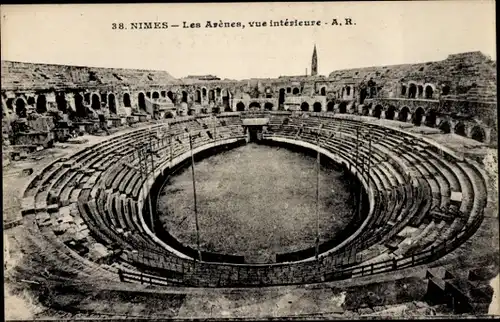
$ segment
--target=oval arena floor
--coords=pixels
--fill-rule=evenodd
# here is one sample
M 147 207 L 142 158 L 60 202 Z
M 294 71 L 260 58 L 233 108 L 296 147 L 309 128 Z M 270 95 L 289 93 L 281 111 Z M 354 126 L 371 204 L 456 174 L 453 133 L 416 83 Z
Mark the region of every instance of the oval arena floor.
M 232 254 L 244 254 L 246 262 L 255 263 L 274 262 L 274 254 L 295 251 L 314 246 L 316 235 L 316 158 L 282 148 L 251 143 L 213 156 L 196 163 L 197 197 L 202 248 L 209 251 Z M 196 247 L 195 221 L 193 213 L 193 194 L 191 169 L 187 167 L 166 182 L 158 203 L 158 207 L 163 227 L 180 241 L 194 248 Z M 319 178 L 319 193 L 320 207 L 318 207 L 320 234 L 324 240 L 329 240 L 339 231 L 345 228 L 353 215 L 354 207 L 349 201 L 349 193 L 346 181 L 341 179 L 342 172 L 323 166 Z
M 22 226 L 15 227 L 7 239 L 12 248 L 22 255 L 16 260 L 22 264 L 11 270 L 14 280 L 29 280 L 44 306 L 50 304 L 70 313 L 92 311 L 97 316 L 145 316 L 149 314 L 146 303 L 155 308 L 159 317 L 184 317 L 183 312 L 197 312 L 205 318 L 215 310 L 219 318 L 230 311 L 232 317 L 279 316 L 280 311 L 271 308 L 275 298 L 290 312 L 308 315 L 307 300 L 323 296 L 331 301 L 310 301 L 330 304 L 313 310 L 315 316 L 359 315 L 359 309 L 372 300 L 380 307 L 423 300 L 428 280 L 448 278 L 458 270 L 470 273 L 466 267 L 497 265 L 493 237 L 498 235 L 498 219 L 492 214 L 491 177 L 478 158 L 446 146 L 433 137 L 433 132 L 399 127 L 397 122 L 380 122 L 368 117 L 350 117 L 315 114 L 294 116 L 271 112 L 263 140 L 291 144 L 318 151 L 325 157 L 345 166 L 364 187 L 368 200 L 362 223 L 353 233 L 330 247 L 322 249 L 319 259 L 308 257 L 293 262 L 258 264 L 277 252 L 292 252 L 315 240 L 311 229 L 314 212 L 314 159 L 294 158 L 285 151 L 270 147 L 247 145 L 197 163 L 201 216 L 211 213 L 216 217 L 202 223 L 206 250 L 227 253 L 245 252 L 245 263 L 197 261 L 164 242 L 153 233 L 147 214 L 147 195 L 156 178 L 166 174 L 170 169 L 190 158 L 189 143 L 183 134 L 186 128 L 201 134 L 194 139 L 193 150 L 195 154 L 211 147 L 228 145 L 246 139 L 239 114 L 172 120 L 168 127 L 168 138 L 165 124 L 151 124 L 113 136 L 52 161 L 27 179 L 26 184 L 19 192 L 22 197 Z M 172 177 L 158 203 L 162 224 L 180 241 L 193 247 L 192 220 L 182 222 L 189 209 L 190 173 L 187 169 Z M 328 216 L 336 205 L 344 204 L 347 194 L 335 188 L 340 197 L 326 196 L 328 184 L 335 182 L 337 173 L 324 170 L 321 176 L 321 218 L 322 236 L 335 235 L 336 228 L 346 224 L 336 216 Z M 146 175 L 142 174 L 139 150 L 149 143 L 152 135 L 155 169 Z M 368 171 L 352 159 L 356 145 L 356 132 L 371 136 L 372 144 L 359 146 L 359 153 L 370 166 Z M 134 313 L 119 305 L 122 292 L 134 292 L 138 302 Z M 215 208 L 239 212 L 234 224 L 219 219 Z M 235 193 L 235 185 L 219 183 L 233 179 L 248 183 L 253 188 Z M 243 229 L 235 233 L 244 237 L 240 242 L 219 236 L 233 229 Z M 250 155 L 260 159 L 259 153 L 270 157 L 271 162 L 262 167 Z M 290 198 L 301 201 L 290 211 L 281 204 Z M 231 179 L 231 158 L 242 161 L 235 175 Z M 245 214 L 230 206 L 232 197 L 249 212 Z M 383 299 L 384 288 L 398 289 L 389 298 Z M 210 178 L 210 167 L 222 167 L 217 173 L 220 177 Z M 264 303 L 262 311 L 255 313 L 255 298 Z M 264 216 L 258 223 L 244 222 L 257 214 Z M 99 301 L 104 297 L 114 306 L 112 310 Z M 353 209 L 345 208 L 342 217 L 348 219 Z M 220 185 L 224 188 L 214 197 L 210 192 Z M 211 308 L 201 304 L 209 298 L 213 299 Z M 162 309 L 160 303 L 169 303 L 171 310 Z M 469 150 L 482 150 L 481 146 L 469 146 Z M 218 132 L 208 134 L 207 128 L 216 128 Z M 261 236 L 273 236 L 263 244 Z M 210 236 L 205 226 L 214 226 Z M 284 200 L 273 200 L 277 192 Z M 256 193 L 251 198 L 243 197 L 250 192 Z M 285 164 L 288 173 L 276 164 Z M 255 173 L 265 174 L 266 178 L 259 178 Z M 275 187 L 267 192 L 266 184 Z M 299 298 L 302 305 L 293 306 Z M 290 181 L 297 182 L 293 190 Z M 256 171 L 242 173 L 249 168 Z M 285 216 L 293 222 L 281 220 Z M 443 268 L 449 275 L 441 275 Z

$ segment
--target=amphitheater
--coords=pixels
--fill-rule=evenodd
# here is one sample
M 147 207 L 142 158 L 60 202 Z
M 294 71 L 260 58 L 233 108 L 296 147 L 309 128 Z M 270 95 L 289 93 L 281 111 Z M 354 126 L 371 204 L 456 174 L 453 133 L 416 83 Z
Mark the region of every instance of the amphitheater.
M 367 316 L 486 315 L 495 296 L 490 282 L 498 273 L 496 62 L 478 52 L 452 54 L 442 61 L 333 71 L 327 76 L 317 76 L 316 48 L 313 56 L 312 75 L 284 76 L 275 79 L 223 80 L 211 75 L 175 79 L 165 71 L 133 70 L 55 65 L 2 61 L 4 243 L 6 295 L 22 302 L 30 318 L 141 318 L 148 317 L 182 319 L 286 319 L 349 318 Z M 266 260 L 254 261 L 245 255 L 211 250 L 203 239 L 214 226 L 201 225 L 202 248 L 191 230 L 188 241 L 181 240 L 160 221 L 158 205 L 165 187 L 181 172 L 195 170 L 198 164 L 246 146 L 274 151 L 291 149 L 311 156 L 312 182 L 316 182 L 314 167 L 326 168 L 329 163 L 347 181 L 346 192 L 353 207 L 347 224 L 328 238 L 311 236 L 299 247 L 280 252 L 280 246 L 265 254 Z M 222 243 L 235 233 L 230 226 L 222 226 Z M 260 171 L 248 161 L 233 171 Z M 180 194 L 192 206 L 193 193 Z M 307 210 L 302 217 L 311 216 L 313 225 L 316 212 Z M 278 208 L 284 200 L 272 194 Z M 260 238 L 259 231 L 249 231 L 251 237 Z M 239 217 L 228 209 L 226 217 Z M 314 189 L 310 194 L 314 208 Z M 271 187 L 277 180 L 267 180 Z M 199 177 L 192 182 L 201 185 Z

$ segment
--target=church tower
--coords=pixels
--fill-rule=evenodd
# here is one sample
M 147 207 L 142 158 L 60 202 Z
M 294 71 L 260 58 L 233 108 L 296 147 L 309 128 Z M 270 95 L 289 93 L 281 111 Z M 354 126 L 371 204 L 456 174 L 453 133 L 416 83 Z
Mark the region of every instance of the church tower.
M 311 72 L 311 76 L 316 76 L 317 74 L 317 56 L 316 45 L 314 45 L 314 48 L 312 57 Z

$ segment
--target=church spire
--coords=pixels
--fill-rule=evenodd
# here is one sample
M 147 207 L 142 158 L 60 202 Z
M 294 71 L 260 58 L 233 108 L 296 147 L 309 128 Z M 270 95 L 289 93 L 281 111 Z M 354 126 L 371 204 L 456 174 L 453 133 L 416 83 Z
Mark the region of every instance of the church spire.
M 314 45 L 314 48 L 312 56 L 311 72 L 311 76 L 316 76 L 317 74 L 317 55 L 316 45 Z

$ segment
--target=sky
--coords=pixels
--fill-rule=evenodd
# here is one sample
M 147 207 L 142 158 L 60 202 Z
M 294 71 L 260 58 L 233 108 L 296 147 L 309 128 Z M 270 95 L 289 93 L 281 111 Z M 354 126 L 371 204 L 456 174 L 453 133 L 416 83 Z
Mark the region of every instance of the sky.
M 303 75 L 310 70 L 313 45 L 317 46 L 319 75 L 327 75 L 334 70 L 351 68 L 444 60 L 449 54 L 471 51 L 480 51 L 496 60 L 495 14 L 495 1 L 467 0 L 436 1 L 345 2 L 289 3 L 129 4 L 13 5 L 1 5 L 1 59 L 6 60 L 86 66 L 166 70 L 175 77 L 211 74 L 223 78 L 237 79 L 277 77 L 281 75 Z M 282 19 L 321 21 L 321 26 L 250 27 L 250 22 L 277 21 Z M 131 23 L 157 22 L 169 24 L 167 29 L 132 29 Z M 239 22 L 246 28 L 206 28 L 207 21 Z M 183 28 L 184 23 L 200 23 L 201 28 Z M 123 23 L 126 29 L 112 29 L 112 23 Z M 351 18 L 354 25 L 345 25 L 345 18 Z M 333 18 L 344 25 L 332 26 Z

